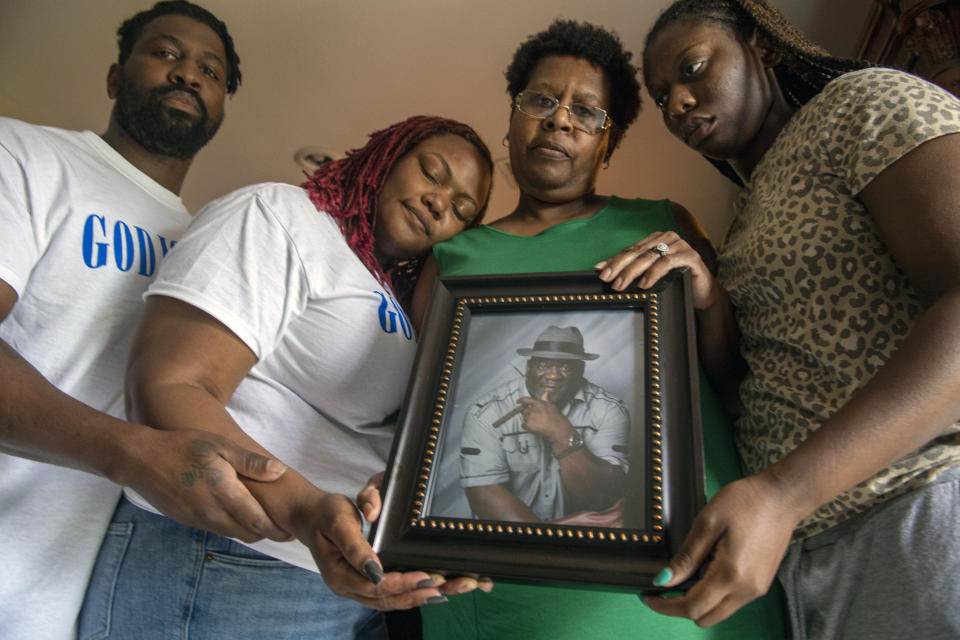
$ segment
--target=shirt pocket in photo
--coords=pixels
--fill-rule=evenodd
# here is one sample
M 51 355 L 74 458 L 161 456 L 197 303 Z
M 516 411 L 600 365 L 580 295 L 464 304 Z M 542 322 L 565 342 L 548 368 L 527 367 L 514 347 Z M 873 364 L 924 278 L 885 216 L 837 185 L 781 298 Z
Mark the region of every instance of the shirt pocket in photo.
M 501 435 L 501 441 L 511 473 L 539 470 L 541 455 L 541 443 L 539 438 L 533 434 L 524 431 L 505 434 Z

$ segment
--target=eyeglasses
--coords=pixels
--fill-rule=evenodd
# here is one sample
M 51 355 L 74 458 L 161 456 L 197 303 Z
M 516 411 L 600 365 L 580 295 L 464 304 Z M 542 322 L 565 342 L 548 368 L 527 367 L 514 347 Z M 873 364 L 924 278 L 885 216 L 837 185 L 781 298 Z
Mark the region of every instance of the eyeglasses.
M 541 375 L 552 369 L 556 370 L 560 375 L 567 376 L 573 372 L 575 367 L 572 363 L 554 361 L 552 360 L 534 360 L 533 365 L 537 374 Z
M 561 105 L 557 98 L 537 91 L 527 90 L 518 94 L 515 99 L 514 106 L 525 115 L 535 118 L 544 119 L 555 114 L 560 107 L 565 108 L 572 126 L 591 135 L 602 132 L 609 127 L 611 122 L 605 110 L 592 106 L 580 103 L 573 103 L 569 105 Z

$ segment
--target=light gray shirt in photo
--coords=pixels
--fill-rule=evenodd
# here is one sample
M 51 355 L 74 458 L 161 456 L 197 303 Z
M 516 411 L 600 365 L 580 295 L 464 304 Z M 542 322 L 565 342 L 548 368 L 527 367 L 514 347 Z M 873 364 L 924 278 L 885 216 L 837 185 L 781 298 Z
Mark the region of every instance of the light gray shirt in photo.
M 470 487 L 503 484 L 516 496 L 531 508 L 541 520 L 549 521 L 565 516 L 564 495 L 559 465 L 547 441 L 524 428 L 521 415 L 514 416 L 497 428 L 492 427 L 493 422 L 517 406 L 519 398 L 530 396 L 524 378 L 519 377 L 486 394 L 474 402 L 467 413 L 461 438 L 460 477 L 462 487 Z M 582 437 L 585 445 L 595 456 L 621 468 L 625 473 L 628 469 L 627 453 L 630 423 L 628 410 L 620 399 L 584 379 L 580 388 L 562 411 Z

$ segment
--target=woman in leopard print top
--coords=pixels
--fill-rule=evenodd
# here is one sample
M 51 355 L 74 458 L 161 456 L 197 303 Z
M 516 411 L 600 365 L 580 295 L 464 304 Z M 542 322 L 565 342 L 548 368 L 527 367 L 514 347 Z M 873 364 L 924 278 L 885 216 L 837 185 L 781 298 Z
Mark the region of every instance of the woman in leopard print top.
M 805 40 L 762 0 L 680 0 L 668 9 L 649 32 L 644 55 L 644 80 L 669 130 L 744 187 L 735 202 L 736 215 L 720 253 L 718 279 L 733 303 L 745 373 L 738 388 L 743 410 L 737 422 L 737 442 L 750 476 L 724 487 L 702 511 L 684 549 L 664 570 L 665 586 L 685 581 L 704 560 L 712 558 L 704 578 L 683 597 L 647 600 L 653 609 L 710 626 L 769 588 L 777 570 L 788 595 L 794 638 L 960 637 L 960 539 L 950 530 L 960 519 L 960 380 L 960 119 L 960 101 L 938 87 L 902 72 L 834 58 Z

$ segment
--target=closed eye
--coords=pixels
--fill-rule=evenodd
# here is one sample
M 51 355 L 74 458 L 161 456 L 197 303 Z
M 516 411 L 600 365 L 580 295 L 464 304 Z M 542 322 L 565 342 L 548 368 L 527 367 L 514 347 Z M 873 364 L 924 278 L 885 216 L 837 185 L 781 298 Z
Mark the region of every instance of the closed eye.
M 472 199 L 465 199 L 463 204 L 454 203 L 452 207 L 455 216 L 466 225 L 469 225 L 473 220 L 476 215 L 472 207 Z
M 440 184 L 439 180 L 431 171 L 425 164 L 421 163 L 420 167 L 423 174 L 432 184 L 438 185 Z

